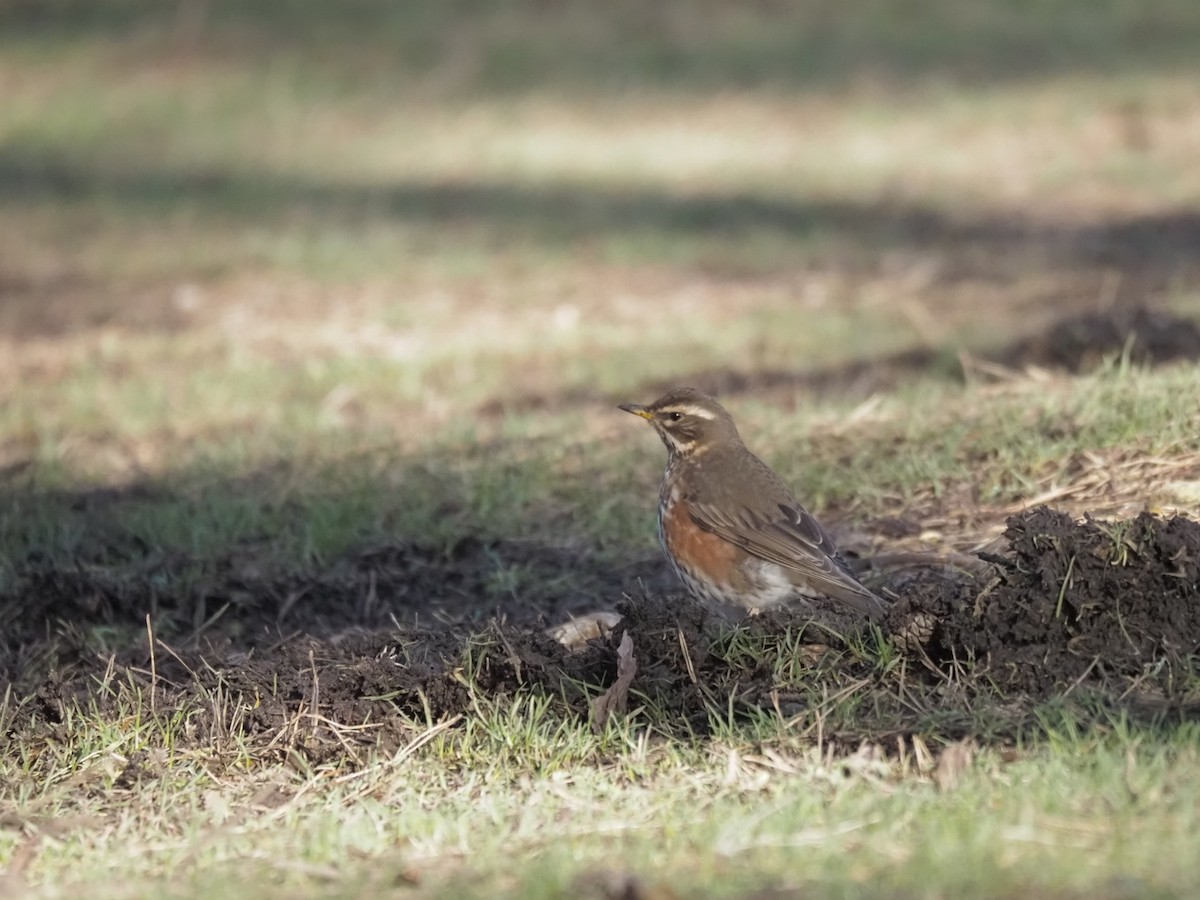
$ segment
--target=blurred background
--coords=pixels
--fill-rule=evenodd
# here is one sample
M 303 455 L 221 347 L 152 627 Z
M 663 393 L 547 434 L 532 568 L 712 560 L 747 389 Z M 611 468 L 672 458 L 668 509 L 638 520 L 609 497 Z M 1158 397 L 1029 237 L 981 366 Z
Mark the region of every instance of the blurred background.
M 10 502 L 3 535 L 8 573 L 31 559 L 80 559 L 106 565 L 175 558 L 171 578 L 219 567 L 326 566 L 348 548 L 394 537 L 450 545 L 466 536 L 544 541 L 590 554 L 653 553 L 652 515 L 662 449 L 611 408 L 619 400 L 647 401 L 672 383 L 720 391 L 770 458 L 822 509 L 894 512 L 928 476 L 921 450 L 887 451 L 904 472 L 883 470 L 871 415 L 919 418 L 972 383 L 1046 369 L 1087 370 L 1140 334 L 1145 358 L 1193 357 L 1200 343 L 1190 318 L 1200 304 L 1200 11 L 1192 0 L 856 0 L 841 2 L 343 0 L 0 0 L 0 470 Z M 1013 500 L 1030 484 L 998 471 L 973 496 Z M 520 581 L 517 562 L 491 572 L 501 595 Z M 973 463 L 948 451 L 961 480 Z M 883 427 L 887 447 L 910 426 Z

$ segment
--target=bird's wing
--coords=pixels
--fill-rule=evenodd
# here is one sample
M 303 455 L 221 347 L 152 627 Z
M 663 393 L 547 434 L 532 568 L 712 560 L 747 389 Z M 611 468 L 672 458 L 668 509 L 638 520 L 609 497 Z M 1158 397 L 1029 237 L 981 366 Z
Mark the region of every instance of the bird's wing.
M 688 509 L 697 525 L 752 554 L 796 573 L 796 581 L 815 592 L 841 601 L 872 619 L 881 618 L 885 610 L 883 602 L 856 579 L 838 552 L 832 539 L 816 519 L 799 505 L 779 504 L 774 515 L 744 507 L 735 514 L 726 513 L 715 505 L 692 501 Z

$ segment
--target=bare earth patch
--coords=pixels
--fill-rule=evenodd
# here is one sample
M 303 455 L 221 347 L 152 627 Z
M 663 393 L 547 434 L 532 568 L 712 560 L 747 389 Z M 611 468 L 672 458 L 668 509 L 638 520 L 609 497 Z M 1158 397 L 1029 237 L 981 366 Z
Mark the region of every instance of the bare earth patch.
M 191 718 L 185 739 L 199 747 L 220 747 L 232 721 L 255 744 L 315 760 L 376 748 L 393 751 L 411 739 L 413 721 L 445 721 L 474 715 L 480 705 L 529 693 L 553 698 L 563 716 L 587 719 L 590 700 L 616 677 L 618 642 L 628 634 L 638 661 L 631 693 L 656 730 L 681 736 L 709 734 L 724 714 L 745 720 L 764 715 L 817 723 L 829 696 L 862 695 L 852 718 L 826 723 L 823 739 L 852 748 L 865 739 L 886 746 L 932 729 L 949 741 L 980 734 L 980 710 L 992 717 L 985 737 L 1004 744 L 1033 727 L 1032 711 L 1037 701 L 1078 691 L 1108 704 L 1137 703 L 1137 711 L 1195 715 L 1199 698 L 1187 694 L 1187 675 L 1200 647 L 1200 525 L 1183 517 L 1081 522 L 1044 507 L 1010 518 L 1003 548 L 970 573 L 933 566 L 886 576 L 883 587 L 900 596 L 887 625 L 902 653 L 894 658 L 856 624 L 831 615 L 815 621 L 780 610 L 728 631 L 680 594 L 634 590 L 617 603 L 623 621 L 574 653 L 547 636 L 543 614 L 565 612 L 546 597 L 488 621 L 470 620 L 486 559 L 497 554 L 532 556 L 519 546 L 465 546 L 446 556 L 408 545 L 376 550 L 321 575 L 294 574 L 274 581 L 227 569 L 204 586 L 211 603 L 223 602 L 222 615 L 190 637 L 177 615 L 195 604 L 196 596 L 153 591 L 154 577 L 117 586 L 95 569 L 52 570 L 30 563 L 1 600 L 8 617 L 0 669 L 27 696 L 10 728 L 13 735 L 48 736 L 69 722 L 68 707 L 90 698 L 115 704 L 119 685 L 134 685 L 146 716 L 219 703 L 224 714 Z M 159 610 L 158 638 L 106 654 L 88 645 L 81 624 L 135 632 L 151 608 Z M 412 602 L 440 596 L 441 617 L 414 621 Z M 608 579 L 613 598 L 632 584 L 627 572 Z M 560 558 L 536 563 L 570 567 L 587 561 Z
M 1200 602 L 1196 602 L 1200 557 L 1200 524 L 1182 517 L 1160 518 L 1146 512 L 1131 520 L 1078 522 L 1061 512 L 1042 507 L 1010 519 L 1004 537 L 1008 547 L 1003 555 L 987 554 L 997 576 L 981 590 L 947 591 L 942 584 L 926 582 L 908 593 L 892 616 L 901 623 L 914 611 L 932 614 L 938 623 L 927 643 L 927 652 L 943 666 L 966 664 L 972 677 L 984 679 L 1004 690 L 1046 695 L 1090 684 L 1120 683 L 1124 690 L 1137 683 L 1165 685 L 1176 667 L 1187 666 L 1200 648 Z

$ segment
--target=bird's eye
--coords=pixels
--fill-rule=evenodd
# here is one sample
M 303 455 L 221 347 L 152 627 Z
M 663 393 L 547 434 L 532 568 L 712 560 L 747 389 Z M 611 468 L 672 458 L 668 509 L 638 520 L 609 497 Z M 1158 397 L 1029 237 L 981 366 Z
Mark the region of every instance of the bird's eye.
M 675 422 L 682 420 L 682 413 L 675 411 L 677 412 L 670 412 L 668 415 L 669 420 Z

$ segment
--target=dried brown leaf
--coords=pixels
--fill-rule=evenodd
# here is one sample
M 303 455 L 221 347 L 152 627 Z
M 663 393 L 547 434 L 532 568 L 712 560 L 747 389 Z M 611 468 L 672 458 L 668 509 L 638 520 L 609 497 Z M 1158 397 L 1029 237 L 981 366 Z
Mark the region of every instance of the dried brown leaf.
M 637 661 L 634 655 L 634 645 L 630 633 L 625 631 L 617 649 L 617 678 L 611 686 L 592 702 L 592 728 L 598 732 L 603 729 L 611 715 L 624 712 L 627 707 L 629 690 L 637 670 Z

